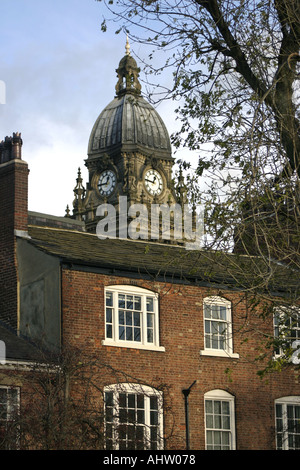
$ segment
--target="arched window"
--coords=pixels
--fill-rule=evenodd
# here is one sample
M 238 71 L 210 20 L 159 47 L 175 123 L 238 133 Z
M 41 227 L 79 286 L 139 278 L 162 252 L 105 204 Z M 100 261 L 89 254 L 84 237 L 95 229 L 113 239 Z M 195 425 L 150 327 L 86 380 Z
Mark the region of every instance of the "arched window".
M 236 448 L 235 439 L 235 423 L 234 402 L 234 398 L 232 395 L 225 391 L 217 389 L 208 392 L 204 395 L 205 417 L 206 449 L 209 450 L 233 450 Z
M 104 345 L 111 345 L 123 347 L 129 347 L 162 351 L 166 350 L 159 344 L 159 316 L 158 295 L 152 291 L 134 286 L 126 285 L 119 285 L 115 286 L 110 286 L 105 289 L 105 335 Z
M 212 296 L 204 299 L 203 304 L 204 330 L 204 349 L 200 354 L 207 355 L 215 355 L 222 356 L 239 357 L 239 355 L 233 353 L 232 325 L 231 310 L 231 302 L 219 296 Z
M 300 396 L 287 396 L 275 400 L 276 431 L 276 446 L 278 450 L 300 450 Z
M 105 410 L 105 437 L 106 449 L 125 450 L 158 450 L 163 448 L 163 422 L 162 399 L 162 393 L 153 388 L 139 384 L 129 383 L 125 383 L 107 386 L 104 390 Z

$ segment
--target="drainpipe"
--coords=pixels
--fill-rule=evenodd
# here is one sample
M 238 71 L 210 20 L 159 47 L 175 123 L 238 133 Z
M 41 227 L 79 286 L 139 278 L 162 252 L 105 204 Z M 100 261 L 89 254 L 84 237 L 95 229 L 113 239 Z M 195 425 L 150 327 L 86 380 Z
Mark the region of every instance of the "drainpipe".
M 189 450 L 189 406 L 188 397 L 190 393 L 191 389 L 196 382 L 196 379 L 190 386 L 188 389 L 183 389 L 182 392 L 184 396 L 185 402 L 185 412 L 186 430 L 186 450 Z

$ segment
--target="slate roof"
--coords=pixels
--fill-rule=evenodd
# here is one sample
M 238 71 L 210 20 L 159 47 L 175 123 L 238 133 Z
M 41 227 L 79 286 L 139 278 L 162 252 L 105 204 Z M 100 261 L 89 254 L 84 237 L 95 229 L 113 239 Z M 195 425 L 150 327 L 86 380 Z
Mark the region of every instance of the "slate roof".
M 3 324 L 0 324 L 0 340 L 4 342 L 5 346 L 5 358 L 6 362 L 15 361 L 30 362 L 39 360 L 40 356 L 40 353 L 36 347 L 26 339 L 21 337 L 16 334 L 17 333 Z M 0 359 L 3 360 L 3 358 Z
M 260 285 L 265 286 L 266 279 L 270 278 L 269 291 L 276 293 L 294 291 L 299 288 L 299 275 L 282 264 L 273 263 L 271 273 L 269 263 L 265 263 L 262 258 L 199 250 L 186 250 L 183 246 L 178 246 L 139 240 L 99 239 L 97 235 L 80 231 L 35 226 L 31 225 L 28 229 L 29 243 L 48 254 L 58 257 L 63 263 L 67 263 L 70 268 L 78 268 L 125 275 L 131 275 L 164 281 L 177 282 L 195 285 L 206 285 L 242 289 L 251 287 L 259 289 Z M 288 286 L 285 280 L 289 279 Z

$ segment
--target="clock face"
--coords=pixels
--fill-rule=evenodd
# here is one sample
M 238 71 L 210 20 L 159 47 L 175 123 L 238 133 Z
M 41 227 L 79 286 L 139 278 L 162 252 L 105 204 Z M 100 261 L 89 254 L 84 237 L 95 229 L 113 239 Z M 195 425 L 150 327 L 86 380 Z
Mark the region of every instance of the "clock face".
M 100 194 L 105 196 L 110 195 L 113 191 L 115 187 L 116 183 L 116 176 L 114 172 L 110 170 L 105 170 L 100 176 L 98 182 L 98 189 Z
M 161 175 L 158 171 L 153 169 L 149 169 L 145 174 L 144 180 L 145 182 L 145 186 L 148 192 L 152 195 L 160 195 L 163 190 L 163 180 Z

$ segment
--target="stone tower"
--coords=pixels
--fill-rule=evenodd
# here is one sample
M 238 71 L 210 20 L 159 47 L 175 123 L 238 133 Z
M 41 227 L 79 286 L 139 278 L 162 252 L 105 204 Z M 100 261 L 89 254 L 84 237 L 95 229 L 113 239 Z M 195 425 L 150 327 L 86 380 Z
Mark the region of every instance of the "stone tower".
M 88 146 L 88 157 L 85 162 L 89 175 L 89 180 L 85 189 L 79 169 L 76 187 L 74 188 L 75 198 L 73 204 L 73 217 L 84 220 L 87 231 L 95 232 L 99 217 L 97 217 L 97 208 L 106 203 L 113 206 L 119 214 L 120 208 L 120 197 L 126 198 L 127 209 L 134 204 L 140 204 L 149 209 L 153 204 L 170 206 L 177 203 L 175 192 L 172 180 L 172 170 L 174 163 L 169 134 L 163 121 L 153 106 L 144 99 L 141 94 L 141 85 L 139 81 L 139 69 L 135 60 L 131 55 L 127 39 L 126 48 L 126 54 L 121 60 L 117 69 L 116 96 L 104 109 L 96 120 L 90 135 Z

